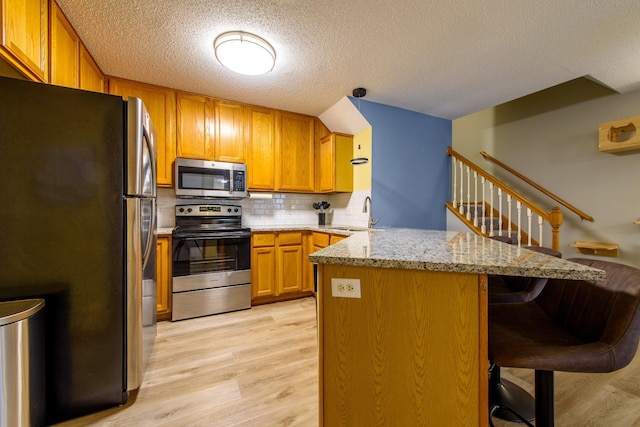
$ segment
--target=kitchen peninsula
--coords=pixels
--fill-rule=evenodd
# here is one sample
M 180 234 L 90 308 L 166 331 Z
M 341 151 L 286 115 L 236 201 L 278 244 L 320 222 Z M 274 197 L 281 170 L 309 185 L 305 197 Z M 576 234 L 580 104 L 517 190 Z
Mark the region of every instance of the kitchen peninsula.
M 602 280 L 605 272 L 468 233 L 406 229 L 374 229 L 356 233 L 344 240 L 310 255 L 309 261 L 319 264 L 318 305 L 320 426 L 422 425 L 429 426 L 484 426 L 488 424 L 487 295 L 487 274 L 575 279 Z

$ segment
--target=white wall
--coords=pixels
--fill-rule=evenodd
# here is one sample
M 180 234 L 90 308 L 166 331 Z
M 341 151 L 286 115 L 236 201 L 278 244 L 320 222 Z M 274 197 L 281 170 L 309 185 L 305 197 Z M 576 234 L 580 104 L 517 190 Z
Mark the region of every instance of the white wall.
M 583 221 L 563 207 L 564 223 L 561 229 L 561 250 L 564 257 L 595 257 L 580 254 L 567 245 L 578 240 L 617 243 L 621 246 L 618 258 L 596 257 L 640 267 L 640 226 L 632 223 L 640 217 L 640 150 L 623 154 L 611 154 L 598 151 L 598 124 L 640 114 L 640 91 L 621 95 L 586 79 L 579 79 L 517 100 L 458 119 L 453 122 L 452 143 L 455 150 L 541 205 L 548 211 L 557 203 L 546 198 L 481 157 L 478 153 L 483 150 L 595 218 L 595 222 Z

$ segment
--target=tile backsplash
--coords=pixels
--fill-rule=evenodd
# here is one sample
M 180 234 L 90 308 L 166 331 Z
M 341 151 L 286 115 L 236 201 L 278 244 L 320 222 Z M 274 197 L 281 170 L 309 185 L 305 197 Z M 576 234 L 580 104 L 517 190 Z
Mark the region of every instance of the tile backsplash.
M 158 192 L 158 227 L 175 227 L 175 204 L 186 204 L 211 203 L 238 205 L 243 207 L 243 222 L 245 226 L 279 225 L 284 226 L 318 224 L 317 212 L 312 206 L 314 202 L 327 201 L 331 205 L 327 212 L 326 224 L 367 227 L 368 214 L 362 212 L 363 203 L 366 196 L 370 196 L 370 191 L 363 191 L 352 193 L 325 194 L 269 193 L 253 193 L 251 197 L 239 200 L 218 199 L 214 201 L 208 200 L 186 199 L 176 199 L 175 192 L 171 189 L 160 188 Z

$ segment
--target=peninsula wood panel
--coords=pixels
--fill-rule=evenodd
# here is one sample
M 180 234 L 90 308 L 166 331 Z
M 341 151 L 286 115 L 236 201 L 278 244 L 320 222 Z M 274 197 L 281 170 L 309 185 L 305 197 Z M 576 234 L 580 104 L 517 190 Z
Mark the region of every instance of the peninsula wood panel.
M 418 425 L 439 427 L 448 426 L 487 426 L 487 407 L 486 286 L 481 286 L 483 275 L 329 265 L 321 265 L 322 289 L 319 295 L 320 383 L 320 426 Z M 331 297 L 331 277 L 361 279 L 361 299 Z

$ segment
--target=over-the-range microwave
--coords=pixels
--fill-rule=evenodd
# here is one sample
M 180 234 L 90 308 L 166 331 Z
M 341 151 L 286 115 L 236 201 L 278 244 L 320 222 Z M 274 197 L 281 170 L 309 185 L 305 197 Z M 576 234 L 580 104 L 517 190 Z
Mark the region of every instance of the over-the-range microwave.
M 247 197 L 246 180 L 246 164 L 175 158 L 175 192 L 177 197 L 198 198 L 240 198 Z

